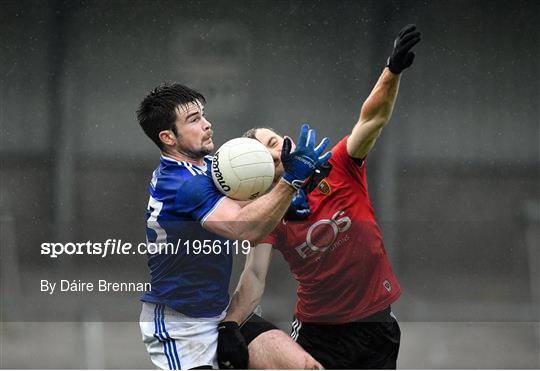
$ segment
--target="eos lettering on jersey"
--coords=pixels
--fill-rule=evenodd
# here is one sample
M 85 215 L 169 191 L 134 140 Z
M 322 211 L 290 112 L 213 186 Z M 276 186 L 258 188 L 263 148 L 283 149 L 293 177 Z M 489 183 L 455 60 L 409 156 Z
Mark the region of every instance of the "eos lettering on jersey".
M 230 191 L 231 188 L 225 182 L 223 178 L 223 176 L 220 170 L 219 169 L 219 150 L 214 156 L 215 161 L 213 161 L 212 166 L 212 170 L 216 179 L 222 190 L 226 192 Z
M 322 219 L 311 225 L 307 232 L 305 242 L 295 248 L 299 255 L 303 258 L 305 258 L 314 254 L 324 252 L 330 248 L 332 249 L 340 245 L 350 239 L 347 235 L 340 237 L 340 233 L 347 231 L 351 225 L 351 221 L 349 217 L 345 216 L 343 211 L 338 211 L 333 215 L 331 219 Z

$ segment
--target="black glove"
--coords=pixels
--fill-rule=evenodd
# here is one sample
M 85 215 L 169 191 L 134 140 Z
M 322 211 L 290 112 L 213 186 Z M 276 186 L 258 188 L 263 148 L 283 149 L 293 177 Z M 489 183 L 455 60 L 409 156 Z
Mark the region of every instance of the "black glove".
M 238 323 L 231 321 L 228 321 L 222 322 L 218 325 L 218 345 L 217 349 L 218 363 L 220 369 L 247 369 L 249 358 L 248 348 L 244 338 L 240 331 Z
M 412 24 L 409 24 L 400 31 L 397 38 L 395 39 L 393 52 L 387 61 L 387 66 L 393 74 L 400 74 L 405 69 L 412 65 L 415 55 L 410 49 L 421 40 L 421 33 L 416 30 L 416 26 Z

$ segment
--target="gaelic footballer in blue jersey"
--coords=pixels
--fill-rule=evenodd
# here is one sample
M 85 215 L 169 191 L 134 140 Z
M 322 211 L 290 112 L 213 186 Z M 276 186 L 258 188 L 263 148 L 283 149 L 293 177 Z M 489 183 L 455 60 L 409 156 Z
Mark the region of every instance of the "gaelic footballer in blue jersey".
M 241 203 L 223 196 L 214 186 L 210 173 L 211 154 L 214 148 L 212 124 L 206 119 L 204 112 L 205 98 L 197 91 L 179 84 L 164 84 L 154 89 L 142 101 L 137 112 L 138 121 L 147 136 L 157 145 L 161 152 L 160 164 L 153 174 L 150 184 L 146 231 L 148 243 L 168 243 L 187 248 L 172 252 L 147 254 L 151 278 L 151 290 L 142 296 L 143 306 L 140 323 L 143 339 L 154 365 L 164 369 L 217 368 L 217 326 L 224 317 L 229 301 L 228 288 L 233 257 L 224 249 L 210 254 L 190 254 L 188 248 L 190 243 L 207 241 L 225 244 L 229 240 L 248 241 L 254 245 L 272 231 L 284 214 L 297 190 L 319 165 L 330 158 L 330 153 L 322 154 L 329 140 L 325 139 L 315 148 L 315 132 L 304 125 L 294 151 L 290 138 L 284 148 L 281 160 L 284 167 L 283 177 L 271 191 L 250 203 Z M 247 348 L 235 323 L 227 323 L 227 328 L 239 342 L 238 347 L 247 368 L 249 354 L 253 354 L 250 364 L 264 364 L 260 352 L 256 352 L 257 342 L 276 342 L 289 349 L 296 349 L 299 363 L 291 363 L 290 368 L 303 368 L 308 355 L 285 334 L 277 330 L 267 332 L 254 339 Z

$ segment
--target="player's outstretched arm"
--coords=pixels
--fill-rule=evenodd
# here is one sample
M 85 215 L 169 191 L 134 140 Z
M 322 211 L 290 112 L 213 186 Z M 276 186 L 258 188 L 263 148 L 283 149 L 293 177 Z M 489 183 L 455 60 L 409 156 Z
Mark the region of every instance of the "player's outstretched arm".
M 264 290 L 266 277 L 271 257 L 272 244 L 260 244 L 251 250 L 246 259 L 245 265 L 227 311 L 227 315 L 218 327 L 219 332 L 217 354 L 218 352 L 218 362 L 221 368 L 228 368 L 245 369 L 248 367 L 249 357 L 248 348 L 240 331 L 239 325 L 244 322 L 260 302 Z
M 218 362 L 221 368 L 228 368 L 232 367 L 244 369 L 248 368 L 253 369 L 323 369 L 322 365 L 291 339 L 291 337 L 282 331 L 277 329 L 267 331 L 257 336 L 247 347 L 242 343 L 243 337 L 238 327 L 253 311 L 260 302 L 265 286 L 265 281 L 271 257 L 272 244 L 263 243 L 254 248 L 247 257 L 246 263 L 239 282 L 230 304 L 227 315 L 222 323 L 232 324 L 231 328 L 236 328 L 236 334 L 231 330 L 220 331 L 218 339 Z M 249 351 L 246 357 L 246 347 Z
M 232 298 L 225 320 L 241 323 L 250 315 L 260 302 L 264 291 L 266 277 L 271 259 L 272 245 L 268 243 L 262 243 L 252 248 L 246 259 L 245 265 L 237 286 Z
M 359 120 L 353 129 L 351 134 L 347 142 L 347 150 L 349 155 L 354 158 L 362 159 L 366 157 L 374 145 L 383 128 L 390 119 L 399 88 L 401 72 L 405 69 L 411 66 L 414 59 L 414 54 L 411 50 L 421 39 L 421 35 L 414 25 L 408 25 L 402 29 L 395 40 L 392 55 L 388 58 L 387 65 L 377 82 L 371 93 L 364 103 L 361 110 Z
M 315 148 L 315 131 L 305 124 L 302 128 L 296 149 L 291 153 L 291 144 L 288 138 L 284 142 L 281 158 L 285 170 L 283 177 L 271 191 L 248 204 L 241 204 L 229 198 L 224 199 L 207 218 L 203 225 L 204 228 L 229 239 L 244 240 L 250 241 L 252 246 L 256 244 L 273 230 L 286 212 L 297 189 L 303 185 L 307 178 L 312 175 L 315 169 L 330 158 L 331 152 L 323 154 L 329 140 L 325 137 L 319 145 Z

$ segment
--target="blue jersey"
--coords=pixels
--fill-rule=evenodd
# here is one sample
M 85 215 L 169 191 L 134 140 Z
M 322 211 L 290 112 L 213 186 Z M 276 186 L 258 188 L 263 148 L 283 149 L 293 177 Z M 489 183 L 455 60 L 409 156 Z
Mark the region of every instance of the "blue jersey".
M 202 225 L 208 216 L 224 198 L 214 185 L 210 174 L 211 156 L 205 157 L 205 166 L 197 166 L 187 162 L 177 161 L 161 155 L 160 166 L 154 171 L 149 190 L 150 195 L 147 213 L 147 241 L 162 247 L 165 241 L 169 246 L 159 252 L 148 252 L 148 264 L 151 275 L 151 291 L 142 296 L 142 301 L 166 305 L 188 316 L 197 318 L 219 316 L 226 308 L 229 301 L 228 287 L 232 268 L 232 256 L 224 249 L 206 254 L 200 252 L 196 253 L 194 248 L 207 241 L 208 245 L 225 243 L 226 239 L 203 229 Z

